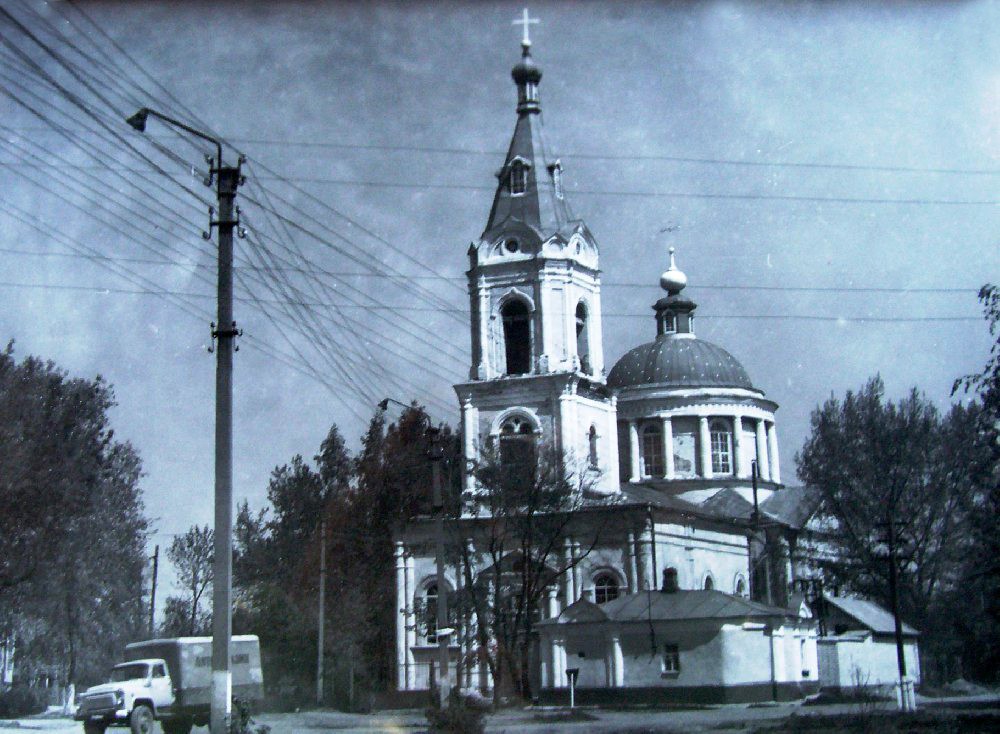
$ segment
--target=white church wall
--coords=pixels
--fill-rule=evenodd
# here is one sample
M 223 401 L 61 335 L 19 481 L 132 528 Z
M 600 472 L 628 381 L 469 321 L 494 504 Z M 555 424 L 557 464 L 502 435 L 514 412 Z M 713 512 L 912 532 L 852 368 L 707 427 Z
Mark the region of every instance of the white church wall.
M 670 567 L 677 568 L 680 589 L 695 590 L 705 588 L 705 578 L 710 575 L 713 581 L 713 588 L 728 593 L 735 593 L 734 582 L 738 575 L 746 576 L 748 569 L 746 542 L 742 535 L 673 524 L 657 524 L 657 545 L 658 587 L 662 582 L 662 570 Z
M 648 629 L 634 624 L 622 638 L 623 653 L 625 662 L 624 687 L 654 687 L 719 686 L 724 683 L 723 666 L 723 638 L 718 624 L 713 622 L 692 621 L 654 624 L 656 652 L 653 656 Z M 664 671 L 664 656 L 667 645 L 677 645 L 680 665 L 677 672 Z
M 721 629 L 723 682 L 728 685 L 738 685 L 771 682 L 770 655 L 772 642 L 764 624 L 727 624 Z

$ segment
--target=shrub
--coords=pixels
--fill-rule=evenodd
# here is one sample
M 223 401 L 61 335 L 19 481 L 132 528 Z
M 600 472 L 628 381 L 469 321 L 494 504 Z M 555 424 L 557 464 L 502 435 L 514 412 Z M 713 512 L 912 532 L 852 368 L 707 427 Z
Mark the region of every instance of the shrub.
M 232 711 L 230 719 L 229 734 L 269 734 L 271 728 L 266 725 L 257 725 L 251 715 L 250 705 L 245 701 L 234 697 L 232 701 Z
M 449 707 L 442 709 L 437 705 L 436 698 L 433 706 L 424 711 L 429 724 L 429 733 L 434 734 L 482 734 L 485 730 L 484 711 L 469 705 L 463 697 L 454 688 L 449 696 Z
M 35 690 L 25 686 L 18 686 L 0 693 L 0 718 L 17 718 L 45 712 L 47 706 L 46 699 L 43 693 L 36 692 Z

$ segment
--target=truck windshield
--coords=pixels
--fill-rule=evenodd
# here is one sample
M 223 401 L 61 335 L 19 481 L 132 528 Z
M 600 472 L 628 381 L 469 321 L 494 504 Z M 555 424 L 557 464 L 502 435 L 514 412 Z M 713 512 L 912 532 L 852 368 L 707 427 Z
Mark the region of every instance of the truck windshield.
M 129 664 L 114 667 L 111 672 L 111 682 L 120 682 L 138 679 L 143 679 L 147 677 L 148 667 L 146 664 Z

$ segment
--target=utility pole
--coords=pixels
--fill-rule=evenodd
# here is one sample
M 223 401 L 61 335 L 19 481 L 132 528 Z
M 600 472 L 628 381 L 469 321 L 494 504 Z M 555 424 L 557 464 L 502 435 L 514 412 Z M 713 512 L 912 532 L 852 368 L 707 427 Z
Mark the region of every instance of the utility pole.
M 890 514 L 887 523 L 887 537 L 891 610 L 893 615 L 899 682 L 899 702 L 901 710 L 907 711 L 913 708 L 908 688 L 907 673 L 903 640 L 902 623 L 899 612 L 898 589 L 898 572 L 896 554 L 896 533 L 892 514 Z
M 436 626 L 439 657 L 438 692 L 440 708 L 447 708 L 450 690 L 449 671 L 449 633 L 447 615 L 447 590 L 445 576 L 444 541 L 444 505 L 442 496 L 440 463 L 443 456 L 443 451 L 439 443 L 438 429 L 428 429 L 432 444 L 427 454 L 431 462 L 433 491 L 432 503 L 435 516 L 437 595 Z
M 318 619 L 317 668 L 317 705 L 322 705 L 324 688 L 324 636 L 325 614 L 325 591 L 327 571 L 326 560 L 326 516 L 324 512 L 320 528 L 320 561 L 319 584 Z
M 241 154 L 235 167 L 223 165 L 221 141 L 181 122 L 148 108 L 143 108 L 126 120 L 138 132 L 144 132 L 148 116 L 153 116 L 194 136 L 212 143 L 216 146 L 216 157 L 205 156 L 210 169 L 205 184 L 210 187 L 215 181 L 219 219 L 210 219 L 209 230 L 217 228 L 218 238 L 217 322 L 210 326 L 216 354 L 215 488 L 213 594 L 212 686 L 210 716 L 210 734 L 227 734 L 231 712 L 232 688 L 230 653 L 232 622 L 232 417 L 233 391 L 232 380 L 234 341 L 240 333 L 233 318 L 233 231 L 243 236 L 234 202 L 237 188 L 245 181 L 240 169 L 245 159 Z M 212 239 L 209 231 L 202 234 L 205 239 Z M 214 217 L 217 211 L 210 209 L 210 217 Z
M 159 546 L 156 544 L 152 560 L 153 562 L 150 605 L 149 622 L 149 635 L 151 639 L 154 635 L 155 621 L 155 608 L 158 567 Z

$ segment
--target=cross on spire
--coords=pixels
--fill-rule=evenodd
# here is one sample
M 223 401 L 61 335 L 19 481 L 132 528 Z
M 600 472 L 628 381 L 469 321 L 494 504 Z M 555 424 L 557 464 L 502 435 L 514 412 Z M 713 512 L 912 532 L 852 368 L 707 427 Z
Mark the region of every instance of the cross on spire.
M 522 45 L 527 47 L 531 45 L 531 42 L 529 32 L 529 26 L 532 24 L 539 24 L 540 20 L 536 18 L 530 18 L 528 9 L 524 7 L 522 18 L 517 20 L 512 21 L 512 25 L 523 25 L 523 34 Z

